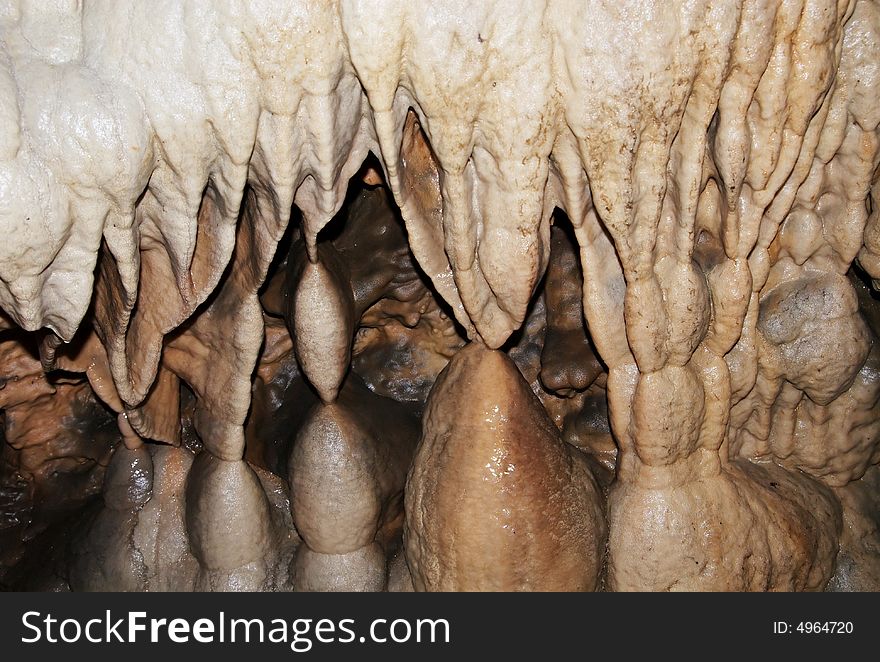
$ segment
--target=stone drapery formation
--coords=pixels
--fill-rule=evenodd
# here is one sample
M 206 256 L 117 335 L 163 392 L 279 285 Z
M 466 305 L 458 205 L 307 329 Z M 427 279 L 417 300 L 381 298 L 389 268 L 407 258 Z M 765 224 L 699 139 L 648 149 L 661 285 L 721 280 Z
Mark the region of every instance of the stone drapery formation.
M 116 416 L 120 443 L 109 465 L 103 445 L 85 454 L 107 473 L 78 492 L 104 498 L 73 538 L 67 579 L 73 588 L 261 589 L 410 586 L 418 588 L 605 588 L 613 590 L 790 590 L 880 586 L 877 528 L 867 515 L 880 454 L 878 312 L 865 283 L 880 284 L 880 4 L 874 0 L 741 0 L 676 2 L 539 0 L 468 2 L 341 0 L 10 1 L 0 4 L 0 289 L 4 432 L 12 463 L 31 477 L 45 475 L 30 454 L 48 444 L 61 423 L 38 434 L 22 422 L 41 407 L 59 420 L 75 404 L 89 418 Z M 529 533 L 514 545 L 479 516 L 452 547 L 437 526 L 465 527 L 442 471 Z M 510 455 L 510 481 L 475 470 L 482 451 L 490 464 Z M 544 561 L 553 540 L 573 566 L 549 578 Z M 504 422 L 465 438 L 492 407 Z M 333 510 L 314 521 L 317 488 Z

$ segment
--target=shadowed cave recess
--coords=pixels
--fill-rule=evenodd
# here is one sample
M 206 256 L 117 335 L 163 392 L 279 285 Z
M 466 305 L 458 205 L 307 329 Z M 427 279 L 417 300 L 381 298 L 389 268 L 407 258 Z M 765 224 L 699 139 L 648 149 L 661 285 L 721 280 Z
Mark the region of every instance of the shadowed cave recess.
M 505 1 L 0 0 L 0 588 L 9 590 L 244 591 L 711 591 L 880 590 L 880 131 L 880 4 L 877 0 Z

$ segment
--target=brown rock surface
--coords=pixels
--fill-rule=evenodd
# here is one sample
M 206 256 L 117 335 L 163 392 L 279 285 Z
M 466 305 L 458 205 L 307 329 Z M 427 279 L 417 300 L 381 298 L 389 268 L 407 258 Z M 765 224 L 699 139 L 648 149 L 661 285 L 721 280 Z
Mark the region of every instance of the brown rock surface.
M 564 442 L 513 363 L 503 354 L 473 343 L 460 351 L 439 377 L 429 398 L 421 440 L 407 484 L 405 537 L 408 562 L 416 590 L 591 590 L 596 588 L 602 564 L 606 528 L 602 511 L 602 497 L 583 457 Z

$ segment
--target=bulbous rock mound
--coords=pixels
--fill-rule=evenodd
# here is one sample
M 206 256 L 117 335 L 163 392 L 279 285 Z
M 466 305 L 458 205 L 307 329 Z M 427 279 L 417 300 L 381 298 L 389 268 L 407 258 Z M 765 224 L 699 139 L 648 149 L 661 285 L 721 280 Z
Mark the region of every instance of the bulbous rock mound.
M 405 536 L 407 557 L 416 590 L 477 591 L 583 591 L 597 588 L 606 534 L 602 496 L 583 456 L 560 440 L 558 431 L 512 361 L 502 352 L 489 350 L 478 343 L 472 343 L 457 353 L 440 375 L 429 397 L 422 437 L 407 483 Z

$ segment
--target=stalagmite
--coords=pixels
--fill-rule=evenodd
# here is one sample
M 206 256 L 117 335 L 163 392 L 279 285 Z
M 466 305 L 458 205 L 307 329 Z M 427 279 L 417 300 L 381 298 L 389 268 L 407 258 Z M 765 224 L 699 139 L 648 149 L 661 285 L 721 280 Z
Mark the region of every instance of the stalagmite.
M 601 494 L 583 456 L 560 440 L 558 432 L 512 362 L 505 355 L 474 343 L 458 352 L 436 382 L 428 401 L 422 436 L 407 484 L 405 533 L 407 556 L 416 590 L 593 590 L 597 586 L 603 559 L 606 531 Z
M 134 535 L 138 511 L 152 498 L 153 478 L 152 459 L 147 449 L 142 446 L 134 451 L 123 447 L 115 453 L 106 473 L 103 495 L 105 507 L 98 515 L 86 535 L 96 540 L 98 549 L 92 549 L 88 542 L 81 546 L 81 554 L 75 559 L 72 574 L 72 589 L 77 590 L 111 590 L 136 591 L 145 589 L 146 568 L 140 551 L 128 542 Z
M 373 394 L 353 375 L 348 379 L 337 402 L 316 404 L 307 417 L 293 444 L 288 465 L 293 521 L 304 542 L 298 551 L 293 585 L 299 590 L 384 590 L 386 583 L 386 549 L 400 532 L 404 483 L 418 435 L 418 424 L 405 409 L 393 401 Z M 388 420 L 395 421 L 392 429 L 383 424 Z
M 880 104 L 880 3 L 876 0 L 571 0 L 401 1 L 93 0 L 82 2 L 0 2 L 0 421 L 0 588 L 168 590 L 417 589 L 804 590 L 877 588 L 880 534 L 874 525 L 880 455 Z

